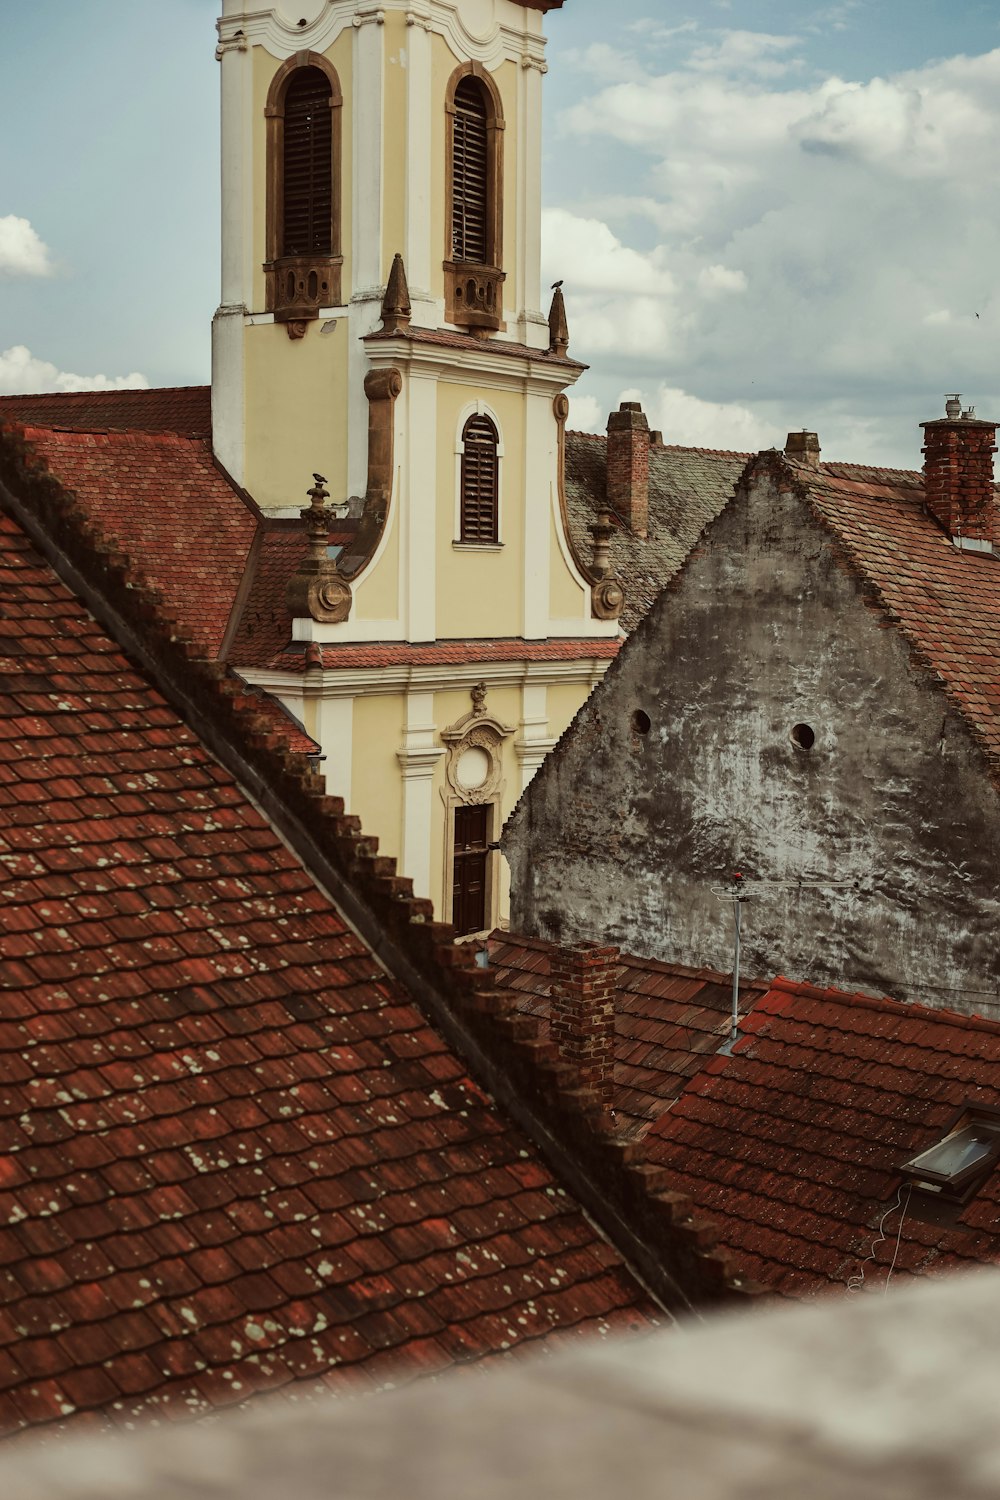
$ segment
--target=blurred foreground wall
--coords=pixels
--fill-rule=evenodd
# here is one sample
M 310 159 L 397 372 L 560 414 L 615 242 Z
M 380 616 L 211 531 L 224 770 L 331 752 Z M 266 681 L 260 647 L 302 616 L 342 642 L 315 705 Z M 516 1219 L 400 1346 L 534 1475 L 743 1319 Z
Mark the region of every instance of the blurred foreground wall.
M 416 1383 L 404 1391 L 303 1406 L 265 1399 L 250 1409 L 199 1424 L 144 1429 L 132 1435 L 19 1439 L 0 1450 L 0 1495 L 11 1500 L 398 1500 L 596 1500 L 625 1495 L 630 1500 L 866 1500 L 914 1497 L 954 1500 L 1000 1494 L 1000 1424 L 996 1420 L 1000 1373 L 1000 1271 L 990 1270 L 895 1290 L 836 1298 L 810 1307 L 771 1304 L 623 1342 L 584 1344 L 556 1355 Z

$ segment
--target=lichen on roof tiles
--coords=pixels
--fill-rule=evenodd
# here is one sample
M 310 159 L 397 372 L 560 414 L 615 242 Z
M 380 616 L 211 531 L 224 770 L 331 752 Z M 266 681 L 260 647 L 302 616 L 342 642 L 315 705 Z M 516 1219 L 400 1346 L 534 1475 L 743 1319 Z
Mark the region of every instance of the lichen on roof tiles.
M 43 560 L 14 519 L 0 514 L 0 672 L 0 848 L 7 928 L 0 982 L 0 1420 L 3 1430 L 90 1413 L 117 1424 L 145 1415 L 190 1415 L 298 1380 L 349 1388 L 411 1375 L 524 1344 L 554 1329 L 637 1329 L 656 1315 L 652 1304 L 527 1140 L 490 1099 L 225 770 Z

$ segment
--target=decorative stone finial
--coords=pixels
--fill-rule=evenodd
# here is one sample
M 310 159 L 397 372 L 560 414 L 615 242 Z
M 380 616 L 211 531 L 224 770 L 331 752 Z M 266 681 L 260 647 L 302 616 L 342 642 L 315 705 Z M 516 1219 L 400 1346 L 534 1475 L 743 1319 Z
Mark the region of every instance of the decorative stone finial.
M 411 308 L 403 258 L 398 251 L 394 258 L 382 303 L 381 312 L 383 330 L 390 332 L 397 332 L 409 325 L 411 317 Z
M 606 504 L 598 508 L 596 519 L 587 527 L 594 540 L 594 548 L 589 571 L 595 580 L 591 590 L 592 609 L 595 617 L 604 620 L 618 619 L 624 604 L 624 591 L 616 576 L 610 558 L 610 539 L 615 529 L 610 510 Z
M 548 316 L 549 333 L 550 335 L 549 352 L 562 357 L 567 353 L 569 341 L 568 326 L 562 288 L 562 281 L 557 281 L 552 287 L 553 295 Z
M 487 685 L 485 681 L 481 681 L 472 687 L 470 691 L 473 707 L 473 714 L 476 716 L 482 716 L 485 712 L 485 707 L 487 691 Z
M 336 623 L 348 619 L 352 601 L 350 586 L 338 573 L 336 563 L 326 555 L 332 515 L 325 504 L 329 497 L 324 476 L 314 473 L 314 485 L 308 492 L 310 504 L 300 512 L 307 533 L 309 550 L 296 573 L 289 581 L 286 591 L 286 602 L 293 617 L 310 617 L 319 622 Z

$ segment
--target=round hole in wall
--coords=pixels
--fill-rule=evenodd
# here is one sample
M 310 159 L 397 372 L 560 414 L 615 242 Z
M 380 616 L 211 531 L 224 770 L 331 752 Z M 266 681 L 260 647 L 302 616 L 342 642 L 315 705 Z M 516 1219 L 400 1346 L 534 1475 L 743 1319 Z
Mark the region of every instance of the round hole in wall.
M 791 728 L 791 738 L 793 743 L 802 750 L 808 750 L 812 748 L 815 742 L 815 733 L 810 725 L 803 723 L 798 723 Z
M 648 715 L 642 709 L 638 709 L 633 712 L 631 723 L 633 731 L 641 735 L 647 734 L 651 727 L 651 721 Z

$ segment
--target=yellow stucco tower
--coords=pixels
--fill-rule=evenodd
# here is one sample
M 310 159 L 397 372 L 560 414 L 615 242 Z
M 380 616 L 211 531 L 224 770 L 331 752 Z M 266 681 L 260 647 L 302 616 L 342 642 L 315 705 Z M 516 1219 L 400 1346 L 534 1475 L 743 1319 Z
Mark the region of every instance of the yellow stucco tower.
M 561 485 L 565 391 L 583 368 L 568 357 L 561 295 L 545 317 L 540 284 L 542 20 L 562 0 L 277 0 L 224 0 L 218 51 L 222 76 L 222 298 L 213 326 L 213 428 L 216 457 L 268 514 L 297 517 L 316 470 L 312 562 L 288 591 L 292 635 L 286 654 L 244 674 L 282 697 L 324 748 L 326 779 L 442 916 L 466 933 L 491 927 L 505 911 L 504 868 L 493 843 L 520 792 L 615 652 L 620 590 L 572 549 Z

